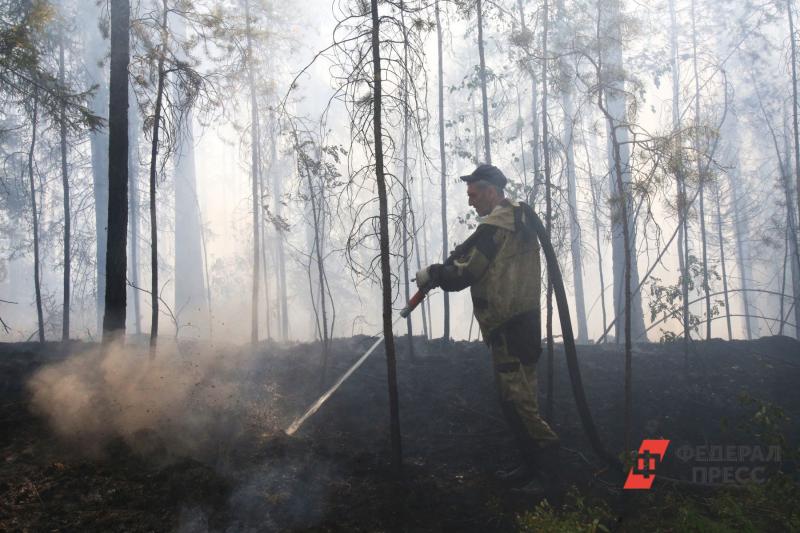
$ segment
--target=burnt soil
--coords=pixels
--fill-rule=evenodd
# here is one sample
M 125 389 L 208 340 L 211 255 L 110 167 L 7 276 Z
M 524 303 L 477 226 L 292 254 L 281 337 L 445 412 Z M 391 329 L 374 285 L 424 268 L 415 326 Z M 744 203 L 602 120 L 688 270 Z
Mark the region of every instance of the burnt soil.
M 482 343 L 416 340 L 413 358 L 405 338 L 397 338 L 403 460 L 402 476 L 394 476 L 390 463 L 386 362 L 380 348 L 293 437 L 285 437 L 280 431 L 319 396 L 320 344 L 259 345 L 257 363 L 234 380 L 278 413 L 270 426 L 240 425 L 210 450 L 184 457 L 161 454 L 156 446 L 143 453 L 119 438 L 106 443 L 102 454 L 89 457 L 72 441 L 56 435 L 45 420 L 32 411 L 27 381 L 39 368 L 62 360 L 85 344 L 0 344 L 0 531 L 450 531 L 514 531 L 518 514 L 534 508 L 543 496 L 516 492 L 512 486 L 495 480 L 494 471 L 515 465 L 516 453 L 496 399 L 487 350 Z M 686 367 L 682 344 L 636 344 L 633 357 L 634 391 L 633 448 L 644 438 L 669 438 L 674 449 L 682 445 L 754 443 L 761 436 L 738 432 L 737 423 L 752 417 L 754 406 L 743 402 L 741 394 L 780 406 L 789 418 L 784 428 L 787 441 L 796 443 L 800 434 L 800 343 L 786 337 L 770 337 L 752 341 L 693 342 Z M 559 483 L 545 496 L 557 508 L 570 485 L 589 497 L 604 499 L 617 516 L 610 529 L 625 530 L 633 509 L 622 486 L 625 476 L 604 467 L 586 440 L 574 404 L 561 346 L 555 346 L 554 426 L 564 445 Z M 617 452 L 623 448 L 623 350 L 615 345 L 579 346 L 579 359 L 584 384 L 595 422 L 607 447 Z M 367 337 L 335 340 L 331 349 L 328 385 L 374 341 Z M 668 456 L 661 471 L 673 480 L 688 479 L 685 465 Z M 540 399 L 544 405 L 546 355 L 539 364 Z M 654 491 L 665 490 L 671 482 L 656 479 Z

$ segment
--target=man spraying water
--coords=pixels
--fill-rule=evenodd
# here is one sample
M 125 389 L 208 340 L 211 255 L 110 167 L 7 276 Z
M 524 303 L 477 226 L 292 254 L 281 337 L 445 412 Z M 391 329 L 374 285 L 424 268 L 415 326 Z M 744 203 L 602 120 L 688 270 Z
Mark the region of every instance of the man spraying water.
M 536 367 L 541 351 L 540 284 L 541 267 L 538 240 L 530 225 L 533 214 L 529 206 L 506 199 L 503 191 L 508 180 L 499 169 L 491 165 L 481 165 L 471 174 L 460 178 L 467 183 L 468 202 L 478 213 L 479 224 L 474 233 L 454 251 L 444 264 L 433 264 L 418 272 L 415 279 L 422 293 L 439 286 L 446 291 L 459 291 L 470 286 L 474 313 L 491 353 L 496 384 L 505 418 L 511 429 L 522 458 L 522 465 L 510 471 L 497 473 L 501 479 L 524 482 L 527 490 L 541 490 L 543 483 L 550 483 L 556 468 L 559 438 L 541 417 L 538 409 Z

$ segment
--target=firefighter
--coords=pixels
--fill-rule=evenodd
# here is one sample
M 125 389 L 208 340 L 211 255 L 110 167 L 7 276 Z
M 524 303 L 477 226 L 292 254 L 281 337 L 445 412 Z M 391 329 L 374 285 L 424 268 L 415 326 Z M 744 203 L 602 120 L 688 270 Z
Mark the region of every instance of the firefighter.
M 531 207 L 507 199 L 503 191 L 508 180 L 498 168 L 486 164 L 478 166 L 470 175 L 460 177 L 467 185 L 469 204 L 477 211 L 479 224 L 473 234 L 455 250 L 444 264 L 430 265 L 416 274 L 416 282 L 421 290 L 439 287 L 446 291 L 459 291 L 470 286 L 474 314 L 479 324 L 484 341 L 490 349 L 496 386 L 505 418 L 513 434 L 522 458 L 522 464 L 513 470 L 497 472 L 499 478 L 515 482 L 527 482 L 524 488 L 537 491 L 544 490 L 553 482 L 559 439 L 552 429 L 541 417 L 538 410 L 536 364 L 541 353 L 540 280 L 541 267 L 538 241 L 526 215 Z

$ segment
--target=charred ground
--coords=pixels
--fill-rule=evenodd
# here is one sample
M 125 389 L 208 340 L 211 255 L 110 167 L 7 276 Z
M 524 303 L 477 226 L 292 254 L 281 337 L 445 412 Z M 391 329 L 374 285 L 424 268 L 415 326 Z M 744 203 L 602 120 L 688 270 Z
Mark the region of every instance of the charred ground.
M 293 438 L 285 438 L 280 432 L 319 395 L 319 344 L 284 346 L 262 344 L 246 365 L 226 365 L 226 384 L 236 383 L 225 401 L 196 406 L 217 421 L 202 434 L 203 445 L 181 454 L 167 441 L 174 436 L 158 428 L 104 441 L 99 453 L 86 454 L 86 435 L 57 435 L 47 417 L 32 407 L 28 381 L 40 369 L 88 348 L 86 344 L 0 344 L 0 531 L 142 531 L 407 530 L 510 531 L 524 528 L 569 530 L 596 522 L 612 530 L 634 530 L 658 524 L 666 531 L 716 524 L 758 529 L 800 527 L 800 517 L 791 500 L 797 496 L 796 445 L 800 430 L 800 344 L 784 336 L 750 341 L 710 341 L 691 344 L 687 369 L 681 343 L 637 345 L 634 354 L 635 438 L 670 438 L 673 450 L 682 445 L 781 445 L 782 461 L 768 464 L 772 482 L 759 486 L 701 487 L 689 484 L 690 466 L 668 456 L 652 491 L 644 495 L 622 492 L 623 475 L 608 471 L 590 450 L 576 413 L 561 349 L 555 353 L 555 426 L 566 447 L 559 489 L 546 497 L 550 506 L 494 480 L 493 473 L 516 462 L 515 450 L 497 404 L 487 352 L 484 344 L 416 340 L 413 360 L 400 339 L 399 377 L 404 464 L 403 478 L 396 482 L 389 465 L 385 363 L 378 351 Z M 595 421 L 608 448 L 622 450 L 623 352 L 616 344 L 579 347 L 582 376 Z M 330 376 L 339 375 L 372 343 L 368 337 L 333 341 Z M 545 360 L 540 362 L 540 392 L 544 391 Z M 190 358 L 197 347 L 185 345 L 180 357 Z M 196 387 L 216 388 L 214 381 L 206 379 Z M 228 349 L 226 358 L 240 357 Z

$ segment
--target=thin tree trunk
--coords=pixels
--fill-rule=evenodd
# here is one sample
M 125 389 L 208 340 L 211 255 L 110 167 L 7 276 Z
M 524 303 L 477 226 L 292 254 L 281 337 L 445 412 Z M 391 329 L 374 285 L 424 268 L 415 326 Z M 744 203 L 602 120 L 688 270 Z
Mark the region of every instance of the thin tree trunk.
M 531 114 L 532 136 L 531 146 L 533 165 L 533 173 L 534 177 L 531 191 L 527 192 L 528 196 L 526 199 L 529 205 L 534 205 L 537 195 L 539 186 L 541 182 L 541 166 L 539 154 L 539 147 L 540 141 L 539 136 L 538 105 L 538 93 L 536 79 L 536 70 L 534 65 L 529 65 L 528 69 L 530 77 L 531 87 Z M 517 0 L 517 6 L 519 13 L 520 23 L 523 33 L 527 34 L 528 30 L 526 22 L 522 0 Z
M 187 109 L 184 126 L 178 134 L 177 143 L 174 155 L 174 269 L 176 273 L 174 285 L 174 303 L 176 317 L 184 324 L 190 323 L 197 326 L 195 337 L 199 335 L 208 316 L 204 278 L 204 261 L 202 247 L 200 206 L 197 200 L 197 182 L 195 156 L 195 144 L 193 114 L 191 109 Z M 184 17 L 177 14 L 172 17 L 171 32 L 180 41 L 186 40 L 186 21 Z M 176 101 L 182 104 L 180 95 L 176 89 L 173 93 Z M 185 53 L 180 53 L 179 59 L 188 60 Z
M 261 248 L 261 267 L 262 279 L 264 287 L 264 301 L 265 317 L 266 337 L 269 341 L 272 338 L 271 333 L 270 308 L 270 294 L 268 277 L 267 256 L 267 226 L 266 217 L 262 210 L 260 214 Z M 263 176 L 259 181 L 259 190 L 261 198 L 266 198 L 266 194 Z
M 634 213 L 628 210 L 629 219 L 623 219 L 617 206 L 623 203 L 631 204 L 631 172 L 630 168 L 631 146 L 627 115 L 627 99 L 623 74 L 623 60 L 620 9 L 619 0 L 613 0 L 603 6 L 604 12 L 599 14 L 600 18 L 604 19 L 600 28 L 601 36 L 607 43 L 603 65 L 601 84 L 605 87 L 606 108 L 605 112 L 607 129 L 615 129 L 608 132 L 608 163 L 611 176 L 609 183 L 609 190 L 611 201 L 611 223 L 614 300 L 616 335 L 617 342 L 625 334 L 618 319 L 624 312 L 624 275 L 625 253 L 623 225 L 627 226 L 626 231 L 630 238 L 629 243 L 631 250 L 631 269 L 630 273 L 632 286 L 639 285 L 639 279 L 635 249 L 636 242 L 635 220 Z M 631 321 L 634 335 L 645 332 L 641 296 L 638 292 L 633 296 Z M 612 176 L 618 168 L 623 172 L 622 180 L 625 185 L 626 199 L 617 198 L 616 176 Z M 616 150 L 611 144 L 612 133 L 617 139 L 618 146 Z M 619 152 L 620 160 L 614 162 L 615 150 Z
M 109 186 L 109 128 L 99 128 L 89 132 L 95 223 L 95 295 L 96 329 L 98 336 L 102 333 L 104 310 L 106 275 L 106 269 Z M 108 117 L 109 108 L 108 71 L 103 67 L 104 59 L 109 54 L 109 41 L 104 38 L 96 24 L 86 24 L 84 28 L 84 60 L 86 75 L 86 85 L 97 87 L 88 99 L 88 106 L 93 114 L 103 117 Z M 81 9 L 87 20 L 98 20 L 101 15 L 95 0 L 82 0 Z
M 675 5 L 675 0 L 669 0 L 669 6 L 671 26 L 670 37 L 670 48 L 672 75 L 672 129 L 675 136 L 676 158 L 678 162 L 676 168 L 676 207 L 678 219 L 677 253 L 678 253 L 683 312 L 682 314 L 684 359 L 688 362 L 688 342 L 690 335 L 688 318 L 689 314 L 688 301 L 688 274 L 686 264 L 685 249 L 688 245 L 688 238 L 685 232 L 687 215 L 686 211 L 687 207 L 685 185 L 682 162 L 682 146 L 680 130 L 681 126 L 679 105 L 680 101 L 680 56 L 677 37 L 678 33 L 677 16 Z
M 422 257 L 419 244 L 420 238 L 425 242 L 424 229 L 422 237 L 418 235 L 418 229 L 415 218 L 415 209 L 409 200 L 409 209 L 411 220 L 412 233 L 414 236 L 414 251 L 416 258 L 416 264 L 418 272 L 422 267 Z M 429 308 L 426 310 L 428 298 L 426 298 L 420 307 L 422 314 L 422 320 L 423 334 L 426 339 L 429 339 L 429 329 L 427 321 L 429 313 Z M 409 190 L 409 199 L 411 198 Z M 413 348 L 411 353 L 413 356 Z M 426 258 L 426 265 L 427 263 L 427 256 Z
M 484 162 L 487 164 L 492 164 L 491 153 L 491 139 L 489 129 L 488 102 L 486 82 L 486 69 L 484 48 L 483 35 L 483 17 L 482 0 L 477 0 L 476 8 L 477 12 L 478 38 L 478 45 L 480 68 L 479 74 L 482 103 L 483 131 L 484 139 Z
M 401 0 L 400 5 L 401 22 L 403 29 L 403 67 L 404 71 L 402 85 L 403 128 L 402 169 L 402 192 L 403 196 L 401 217 L 402 231 L 402 258 L 404 281 L 405 302 L 411 301 L 408 261 L 408 240 L 409 236 L 408 227 L 408 216 L 410 195 L 408 185 L 408 140 L 409 118 L 408 107 L 409 103 L 408 92 L 408 36 L 405 24 L 404 4 Z M 408 349 L 410 358 L 414 360 L 413 333 L 413 325 L 410 313 L 406 320 Z
M 548 79 L 547 75 L 548 61 L 549 1 L 544 0 L 543 9 L 542 54 L 542 82 L 543 86 L 542 97 L 542 109 L 541 113 L 542 125 L 545 183 L 546 221 L 547 240 L 551 241 L 552 217 L 552 203 L 550 154 L 549 150 L 548 111 Z M 554 415 L 554 346 L 552 326 L 553 316 L 553 289 L 551 280 L 548 274 L 546 290 L 546 309 L 547 379 L 546 418 L 552 422 Z
M 586 157 L 592 201 L 593 220 L 595 231 L 595 243 L 598 259 L 598 265 L 600 288 L 600 294 L 603 329 L 603 333 L 608 330 L 606 305 L 605 296 L 605 286 L 603 262 L 602 249 L 600 234 L 600 221 L 599 210 L 600 198 L 594 182 L 594 176 L 591 165 L 591 157 L 589 152 L 585 133 L 584 135 L 584 145 L 586 152 Z
M 795 165 L 796 184 L 795 188 L 797 207 L 797 213 L 800 213 L 800 129 L 798 126 L 798 92 L 797 69 L 797 45 L 795 35 L 794 20 L 792 10 L 792 0 L 787 0 L 787 13 L 789 22 L 791 49 L 792 91 L 792 111 Z M 794 307 L 798 307 L 797 300 Z
M 28 154 L 28 169 L 30 188 L 32 217 L 32 221 L 34 256 L 34 284 L 37 315 L 37 325 L 39 342 L 45 342 L 44 325 L 40 281 L 40 257 L 39 244 L 38 211 L 37 207 L 34 174 L 34 155 L 36 143 L 38 119 L 38 90 L 35 89 L 31 122 L 32 134 L 30 146 Z
M 777 136 L 764 107 L 758 87 L 753 80 L 759 106 L 771 136 L 780 174 L 780 186 L 784 193 L 784 198 L 786 205 L 786 227 L 789 235 L 788 242 L 791 259 L 795 317 L 795 324 L 799 328 L 800 313 L 798 295 L 800 291 L 800 279 L 798 275 L 800 271 L 800 254 L 798 250 L 798 232 L 792 197 L 790 169 L 783 162 Z M 800 339 L 800 328 L 796 333 Z M 789 162 L 787 153 L 787 163 Z
M 578 216 L 577 201 L 577 183 L 574 156 L 574 129 L 572 83 L 573 72 L 568 62 L 568 56 L 564 56 L 559 59 L 559 65 L 561 73 L 561 82 L 564 86 L 562 93 L 562 104 L 564 112 L 564 118 L 566 167 L 570 222 L 570 245 L 573 269 L 573 278 L 575 301 L 575 311 L 577 320 L 578 332 L 576 341 L 579 345 L 588 343 L 588 328 L 585 307 L 583 281 L 580 225 Z M 567 19 L 568 15 L 565 9 L 563 0 L 557 0 L 557 7 L 561 38 L 562 43 L 570 42 L 567 28 Z
M 796 338 L 800 339 L 800 219 L 796 219 L 792 216 L 794 231 L 794 239 L 787 242 L 786 252 L 790 261 L 790 269 L 792 277 L 793 297 L 793 301 L 789 308 L 794 308 L 795 326 L 796 324 L 795 333 Z M 788 193 L 786 197 L 787 205 L 791 204 L 791 177 L 794 171 L 792 167 L 792 161 L 790 145 L 791 134 L 789 134 L 788 113 L 784 115 L 784 135 L 782 135 L 784 141 L 785 165 L 785 188 Z M 787 221 L 787 234 L 790 239 L 791 236 L 791 226 Z M 800 194 L 796 189 L 795 194 Z M 798 212 L 798 217 L 800 217 L 800 212 Z M 784 320 L 788 318 L 788 313 Z
M 786 227 L 784 233 L 784 255 L 781 268 L 782 272 L 781 279 L 781 286 L 780 295 L 778 296 L 779 302 L 779 315 L 781 319 L 779 327 L 778 335 L 783 335 L 784 329 L 786 325 L 786 319 L 784 314 L 786 289 L 787 261 L 789 258 L 789 234 L 788 227 Z
M 720 197 L 721 195 L 718 183 L 715 189 L 715 197 L 716 211 L 720 259 L 722 274 L 723 289 L 724 301 L 728 339 L 732 341 L 732 326 L 731 322 L 727 272 L 725 256 L 725 251 L 722 228 L 723 222 L 721 214 Z
M 792 0 L 787 0 L 787 13 L 789 22 L 791 49 L 792 93 L 792 111 L 794 146 L 795 164 L 795 176 L 796 180 L 795 191 L 797 212 L 800 216 L 800 130 L 798 126 L 797 47 L 795 36 L 794 20 L 792 10 Z M 794 291 L 794 302 L 796 330 L 795 335 L 800 340 L 800 286 L 800 260 L 796 257 L 792 264 L 797 263 L 797 275 L 793 275 L 793 279 L 795 284 Z M 795 232 L 793 243 L 795 251 L 795 256 L 797 256 L 800 248 L 797 232 Z
M 103 342 L 107 343 L 124 334 L 126 325 L 126 278 L 127 262 L 126 258 L 128 211 L 128 85 L 130 10 L 129 0 L 116 0 L 110 3 L 111 41 L 109 100 L 108 187 L 106 266 L 106 274 L 103 328 Z
M 250 96 L 251 126 L 251 184 L 252 206 L 253 242 L 253 259 L 251 309 L 251 342 L 254 346 L 258 342 L 259 334 L 259 309 L 258 305 L 259 299 L 260 244 L 259 221 L 260 216 L 259 185 L 260 178 L 259 165 L 259 117 L 257 109 L 257 102 L 254 73 L 250 13 L 250 0 L 244 0 L 246 24 L 246 53 L 248 72 L 248 81 Z
M 442 263 L 445 263 L 449 255 L 447 228 L 447 167 L 445 145 L 444 96 L 442 28 L 440 14 L 439 0 L 435 0 L 435 13 L 437 29 L 438 89 L 439 135 L 440 169 L 441 219 L 442 231 Z M 450 340 L 450 306 L 449 295 L 448 291 L 443 291 L 444 318 L 443 331 L 443 338 Z
M 387 193 L 383 155 L 382 118 L 382 97 L 380 43 L 380 19 L 378 11 L 378 0 L 371 0 L 372 33 L 373 92 L 373 125 L 376 177 L 379 201 L 380 251 L 381 266 L 383 330 L 387 362 L 387 372 L 390 412 L 390 438 L 392 454 L 391 460 L 396 474 L 400 473 L 402 466 L 402 454 L 399 411 L 399 401 L 397 384 L 395 348 L 392 326 L 391 279 Z
M 133 105 L 129 110 L 129 152 L 128 156 L 129 188 L 130 232 L 131 236 L 130 249 L 130 276 L 133 287 L 131 294 L 134 311 L 134 331 L 136 335 L 141 334 L 141 312 L 140 281 L 139 249 L 140 243 L 139 227 L 140 223 L 139 202 L 139 118 L 137 108 Z
M 707 237 L 705 223 L 705 191 L 706 173 L 702 167 L 701 161 L 700 130 L 700 86 L 697 55 L 696 5 L 695 0 L 691 0 L 691 7 L 693 64 L 695 93 L 694 98 L 695 120 L 695 132 L 694 139 L 699 191 L 699 213 L 703 282 L 703 289 L 705 298 L 706 316 L 706 340 L 711 339 L 711 307 L 708 271 Z
M 752 326 L 750 318 L 749 289 L 749 275 L 747 267 L 748 256 L 745 244 L 745 238 L 748 233 L 746 220 L 742 215 L 740 211 L 741 207 L 741 196 L 738 182 L 741 176 L 737 168 L 730 177 L 733 186 L 732 190 L 734 205 L 733 211 L 736 230 L 735 240 L 736 239 L 738 269 L 741 277 L 741 285 L 743 312 L 745 325 L 746 336 L 749 341 L 753 338 Z
M 517 112 L 517 123 L 516 134 L 519 140 L 520 148 L 520 161 L 522 166 L 522 170 L 521 174 L 523 183 L 523 190 L 527 193 L 530 189 L 530 185 L 528 181 L 527 168 L 527 163 L 525 153 L 525 142 L 523 133 L 524 125 L 524 120 L 522 116 L 522 107 L 519 87 L 516 88 Z
M 314 253 L 318 276 L 318 282 L 322 322 L 320 330 L 323 347 L 321 366 L 320 386 L 324 386 L 326 379 L 328 360 L 328 352 L 329 342 L 325 278 L 323 242 L 324 235 L 323 220 L 324 215 L 322 204 L 324 200 L 324 179 L 320 177 L 320 198 L 318 204 L 317 197 L 312 178 L 313 172 L 306 164 L 305 170 L 312 211 L 314 240 L 312 249 Z M 322 153 L 320 149 L 316 155 L 322 168 Z M 311 299 L 315 298 L 312 289 Z
M 70 251 L 71 241 L 71 223 L 70 192 L 67 163 L 67 139 L 66 104 L 62 100 L 60 108 L 60 149 L 64 215 L 63 282 L 62 341 L 68 340 L 70 332 L 70 291 L 71 269 L 71 255 Z M 65 76 L 64 37 L 63 28 L 59 45 L 59 80 L 61 85 L 65 87 Z
M 604 94 L 608 100 L 605 90 L 598 93 L 598 106 L 607 119 L 612 151 L 613 167 L 612 175 L 616 183 L 617 203 L 621 220 L 624 255 L 624 279 L 623 283 L 624 299 L 625 370 L 624 375 L 624 447 L 625 453 L 631 450 L 632 422 L 632 297 L 631 289 L 633 264 L 632 257 L 632 247 L 628 208 L 628 201 L 629 195 L 623 175 L 623 166 L 618 127 L 626 128 L 618 124 L 619 119 L 614 114 L 618 109 L 611 112 L 609 102 L 603 103 Z M 614 0 L 610 10 L 610 17 L 613 25 L 612 38 L 620 38 L 619 4 Z M 621 64 L 621 48 L 615 51 L 619 56 L 610 61 L 612 66 Z M 619 95 L 614 95 L 614 100 L 618 105 Z M 610 91 L 619 91 L 617 87 L 611 86 Z M 598 25 L 600 18 L 600 14 L 598 10 Z
M 625 375 L 624 379 L 625 387 L 624 430 L 624 450 L 631 451 L 632 417 L 632 347 L 631 324 L 631 270 L 632 266 L 630 237 L 627 224 L 622 224 L 625 259 L 624 285 L 625 297 L 624 302 L 625 322 L 624 326 L 625 340 Z M 612 125 L 610 129 L 612 137 L 618 194 L 620 195 L 620 210 L 623 220 L 628 220 L 627 194 L 622 178 L 622 172 L 619 142 L 616 136 L 616 127 Z
M 158 262 L 158 233 L 156 195 L 159 139 L 163 102 L 163 97 L 166 74 L 164 67 L 167 48 L 168 31 L 167 22 L 168 13 L 167 0 L 162 0 L 161 41 L 157 68 L 158 75 L 151 146 L 151 151 L 149 177 L 149 205 L 151 249 L 151 321 L 150 342 L 151 358 L 155 353 L 157 343 L 159 320 Z

